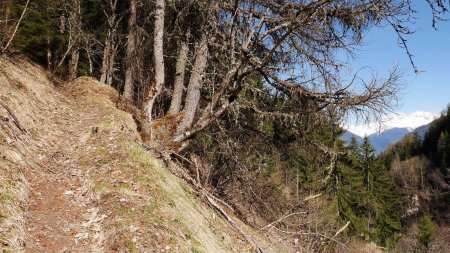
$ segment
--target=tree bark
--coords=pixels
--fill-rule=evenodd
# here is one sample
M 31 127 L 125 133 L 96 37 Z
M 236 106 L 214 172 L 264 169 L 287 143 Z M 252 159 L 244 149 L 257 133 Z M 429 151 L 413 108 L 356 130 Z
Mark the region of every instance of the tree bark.
M 205 72 L 208 55 L 208 48 L 207 35 L 203 34 L 200 43 L 197 50 L 193 68 L 188 86 L 185 106 L 184 111 L 184 116 L 181 122 L 177 128 L 177 135 L 183 134 L 187 130 L 192 126 L 198 106 L 200 98 L 200 91 L 202 87 L 202 82 L 203 76 Z
M 71 52 L 71 57 L 69 65 L 69 80 L 73 80 L 77 78 L 78 71 L 78 67 L 80 52 L 80 47 L 81 25 L 81 5 L 80 0 L 75 0 L 71 2 L 71 6 L 69 14 L 69 25 L 71 36 L 75 33 L 75 37 L 73 42 L 73 46 Z
M 108 34 L 105 39 L 105 45 L 103 55 L 102 65 L 101 69 L 101 73 L 100 82 L 105 83 L 107 83 L 106 82 L 108 75 L 108 71 L 110 67 L 109 65 L 110 61 L 111 47 L 111 31 L 108 31 Z
M 133 60 L 135 59 L 136 44 L 137 34 L 137 4 L 137 0 L 130 0 L 130 15 L 128 24 L 128 28 L 129 32 L 127 42 L 126 58 L 125 62 L 126 68 L 124 90 L 124 97 L 133 101 L 133 97 L 135 85 L 135 78 L 134 73 L 135 65 Z
M 119 44 L 115 42 L 114 44 L 113 42 L 111 54 L 109 58 L 109 67 L 107 71 L 107 75 L 106 82 L 108 85 L 112 85 L 114 77 L 114 72 L 115 58 L 117 54 L 118 45 Z
M 53 60 L 52 53 L 50 45 L 50 37 L 51 36 L 47 35 L 46 43 L 47 49 L 47 67 L 48 71 L 52 71 L 53 67 Z
M 9 17 L 10 12 L 11 0 L 7 0 L 9 1 L 3 1 L 2 4 L 2 8 L 4 11 L 3 20 L 4 18 L 4 23 L 3 32 L 4 30 L 5 34 L 8 29 Z M 5 38 L 1 38 L 3 39 L 0 41 L 3 44 L 4 41 L 2 40 Z M 6 34 L 4 35 L 6 36 Z
M 111 9 L 111 13 L 109 15 L 107 14 L 108 29 L 108 33 L 105 39 L 105 45 L 103 54 L 103 58 L 101 72 L 100 82 L 109 84 L 110 86 L 112 83 L 112 79 L 116 49 L 117 27 L 118 23 L 117 19 L 116 10 L 118 0 L 109 0 L 109 8 Z
M 79 49 L 80 48 L 76 47 L 72 50 L 71 58 L 69 66 L 69 80 L 73 80 L 77 78 L 78 71 L 79 53 Z
M 164 51 L 163 47 L 164 41 L 164 26 L 165 4 L 165 0 L 156 0 L 155 20 L 154 29 L 155 27 L 154 44 L 154 53 L 155 75 L 155 83 L 151 86 L 144 104 L 145 123 L 143 129 L 144 135 L 152 139 L 151 131 L 152 129 L 152 112 L 156 98 L 158 97 L 161 92 L 164 85 L 165 76 L 164 61 Z
M 176 65 L 176 73 L 173 92 L 169 112 L 169 114 L 175 114 L 180 112 L 184 88 L 185 71 L 187 60 L 189 50 L 188 41 L 189 36 L 187 36 L 186 40 L 181 43 L 180 50 Z

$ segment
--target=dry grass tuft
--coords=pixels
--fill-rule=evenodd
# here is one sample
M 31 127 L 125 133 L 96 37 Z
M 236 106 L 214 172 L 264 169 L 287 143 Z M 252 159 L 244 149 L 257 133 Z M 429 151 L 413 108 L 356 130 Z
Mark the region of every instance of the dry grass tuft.
M 64 106 L 64 98 L 59 94 L 55 92 L 53 85 L 43 69 L 21 58 L 9 59 L 0 57 L 0 99 L 2 103 L 0 107 L 0 212 L 0 252 L 22 252 L 26 240 L 25 217 L 26 203 L 29 190 L 26 178 L 31 169 L 39 166 L 39 147 L 35 146 L 39 143 L 40 135 L 52 129 L 54 124 L 50 119 L 52 115 L 52 108 Z
M 91 251 L 146 252 L 250 252 L 251 250 L 238 233 L 222 218 L 193 194 L 192 188 L 173 174 L 137 143 L 141 141 L 135 121 L 130 113 L 116 108 L 121 99 L 114 89 L 87 77 L 83 77 L 61 87 L 62 93 L 56 89 L 43 69 L 20 59 L 11 60 L 0 57 L 0 99 L 11 109 L 26 131 L 21 131 L 14 122 L 12 117 L 6 109 L 0 107 L 0 155 L 0 252 L 21 252 L 26 238 L 25 209 L 29 190 L 25 178 L 32 178 L 40 170 L 46 169 L 39 164 L 44 155 L 42 150 L 65 142 L 58 137 L 73 141 L 77 145 L 65 151 L 74 162 L 81 181 L 85 182 L 77 192 L 83 192 L 92 207 L 81 215 L 85 221 L 82 225 L 93 237 Z M 174 131 L 173 122 L 179 120 L 177 115 L 154 122 L 159 128 Z M 269 247 L 271 242 L 258 236 L 252 229 L 239 222 L 243 229 L 257 238 L 263 247 Z M 274 248 L 272 252 L 281 252 Z M 67 125 L 69 121 L 74 125 Z

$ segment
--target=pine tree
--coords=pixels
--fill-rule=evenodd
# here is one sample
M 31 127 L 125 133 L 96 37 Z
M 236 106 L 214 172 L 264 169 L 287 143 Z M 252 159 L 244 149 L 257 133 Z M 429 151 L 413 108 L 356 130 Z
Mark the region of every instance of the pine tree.
M 387 169 L 375 155 L 374 149 L 367 136 L 360 146 L 353 137 L 350 144 L 347 148 L 347 154 L 338 163 L 336 172 L 336 176 L 338 183 L 336 198 L 337 198 L 338 215 L 343 219 L 351 222 L 351 226 L 355 234 L 362 235 L 367 239 L 375 241 L 385 246 L 392 247 L 399 235 L 400 227 L 400 216 L 397 210 L 399 201 L 394 184 L 389 176 Z
M 338 216 L 345 221 L 350 221 L 352 230 L 354 234 L 366 236 L 369 235 L 367 233 L 365 216 L 368 197 L 365 184 L 364 183 L 364 175 L 362 165 L 362 150 L 353 136 L 350 143 L 350 144 L 346 149 L 346 154 L 338 161 L 336 170 L 337 186 L 336 200 Z
M 367 194 L 364 187 L 363 176 L 359 168 L 352 166 L 351 161 L 348 157 L 347 160 L 339 162 L 337 172 L 338 184 L 336 197 L 338 214 L 344 221 L 351 221 L 351 226 L 356 234 L 366 234 L 366 229 L 364 217 L 364 213 L 366 212 Z
M 394 245 L 399 236 L 401 226 L 400 222 L 399 203 L 399 198 L 396 187 L 389 175 L 387 168 L 376 163 L 373 169 L 373 183 L 371 195 L 371 202 L 375 203 L 376 227 L 374 235 L 381 244 L 391 247 Z
M 361 159 L 362 157 L 361 165 L 364 172 L 364 179 L 367 190 L 368 191 L 370 192 L 373 179 L 373 176 L 372 169 L 374 165 L 375 161 L 375 151 L 373 146 L 370 142 L 369 137 L 365 136 L 362 144 L 361 145 Z
M 418 240 L 425 248 L 428 248 L 435 236 L 437 231 L 437 227 L 436 223 L 432 220 L 432 215 L 427 212 L 425 212 L 422 217 L 421 222 L 419 225 L 419 229 Z
M 372 239 L 377 241 L 383 245 L 389 246 L 393 246 L 398 236 L 400 229 L 400 216 L 398 212 L 399 199 L 396 193 L 395 185 L 390 177 L 387 169 L 375 156 L 374 148 L 367 137 L 365 137 L 361 147 L 362 155 L 362 165 L 364 173 L 364 181 L 368 195 L 367 210 L 367 229 Z

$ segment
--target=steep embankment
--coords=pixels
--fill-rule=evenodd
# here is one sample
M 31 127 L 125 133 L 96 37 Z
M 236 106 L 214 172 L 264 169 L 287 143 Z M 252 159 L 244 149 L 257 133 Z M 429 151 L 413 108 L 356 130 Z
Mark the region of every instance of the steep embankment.
M 24 60 L 0 58 L 1 127 L 0 132 L 0 252 L 126 252 L 240 252 L 251 251 L 251 247 L 244 240 L 229 224 L 196 197 L 192 188 L 172 174 L 137 143 L 140 139 L 131 115 L 114 107 L 118 96 L 116 91 L 105 85 L 88 78 L 81 78 L 69 84 L 56 88 L 44 70 Z M 256 236 L 259 244 L 270 251 L 273 244 Z M 240 224 L 250 234 L 252 229 Z M 281 248 L 274 251 L 286 251 Z

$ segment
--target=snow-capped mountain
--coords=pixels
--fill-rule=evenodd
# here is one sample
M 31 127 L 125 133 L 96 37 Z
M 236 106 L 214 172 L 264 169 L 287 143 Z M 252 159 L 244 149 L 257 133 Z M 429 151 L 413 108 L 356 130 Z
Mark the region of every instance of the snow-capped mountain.
M 394 128 L 407 128 L 410 132 L 419 127 L 428 124 L 439 116 L 439 114 L 429 112 L 417 111 L 417 112 L 406 114 L 408 113 L 394 113 L 383 118 L 378 122 L 372 122 L 364 124 L 348 124 L 343 126 L 343 128 L 357 135 L 362 137 L 366 135 L 368 136 L 377 133 L 381 133 L 387 130 Z
M 366 134 L 374 147 L 377 153 L 384 151 L 390 144 L 394 144 L 401 139 L 407 134 L 413 132 L 417 132 L 422 139 L 428 127 L 428 124 L 440 115 L 427 112 L 416 112 L 410 114 L 396 113 L 384 118 L 379 122 L 374 122 L 366 124 L 343 126 L 347 130 L 341 138 L 348 143 L 354 134 L 359 143 Z

